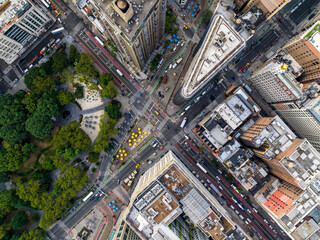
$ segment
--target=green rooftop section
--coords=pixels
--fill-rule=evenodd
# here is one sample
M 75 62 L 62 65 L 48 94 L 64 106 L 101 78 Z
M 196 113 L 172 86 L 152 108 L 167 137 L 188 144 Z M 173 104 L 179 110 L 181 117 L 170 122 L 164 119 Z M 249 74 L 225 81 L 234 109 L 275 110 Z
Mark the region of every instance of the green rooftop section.
M 309 39 L 317 32 L 319 32 L 320 34 L 320 23 L 318 23 L 302 38 L 307 39 L 305 38 Z

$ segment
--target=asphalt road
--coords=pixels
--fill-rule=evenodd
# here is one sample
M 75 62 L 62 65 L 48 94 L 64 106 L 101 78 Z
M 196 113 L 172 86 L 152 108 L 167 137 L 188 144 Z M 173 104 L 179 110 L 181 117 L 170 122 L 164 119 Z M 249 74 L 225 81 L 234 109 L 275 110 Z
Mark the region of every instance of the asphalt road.
M 250 41 L 246 48 L 238 58 L 239 61 L 235 64 L 234 68 L 238 71 L 248 63 L 251 63 L 252 60 L 256 58 L 259 54 L 266 52 L 271 46 L 275 44 L 277 40 L 279 35 L 276 31 L 277 30 L 269 30 L 260 40 L 253 38 L 251 39 L 251 43 L 254 42 L 252 47 L 251 48 Z
M 285 235 L 280 232 L 280 228 L 269 219 L 268 224 L 264 222 L 262 217 L 258 215 L 246 201 L 235 191 L 227 181 L 222 174 L 221 174 L 214 168 L 212 164 L 205 160 L 200 160 L 199 155 L 196 151 L 194 151 L 195 146 L 191 147 L 194 144 L 185 144 L 186 142 L 191 143 L 188 139 L 182 143 L 178 144 L 177 148 L 181 153 L 184 157 L 180 159 L 187 165 L 187 160 L 192 161 L 191 164 L 196 168 L 198 168 L 194 165 L 198 162 L 208 171 L 207 173 L 197 170 L 200 174 L 198 175 L 207 175 L 206 179 L 209 179 L 219 190 L 219 184 L 225 191 L 221 191 L 230 204 L 232 204 L 240 213 L 243 216 L 250 219 L 252 223 L 249 224 L 249 226 L 253 227 L 256 231 L 264 235 L 268 239 L 279 239 L 270 227 L 271 224 L 277 231 L 281 235 L 281 239 L 290 239 Z M 245 210 L 240 209 L 237 204 L 236 204 L 230 199 L 233 198 L 239 203 L 241 203 Z M 249 209 L 251 213 L 246 210 Z M 189 147 L 186 145 L 190 145 Z
M 297 25 L 306 18 L 307 18 L 310 13 L 314 10 L 313 6 L 315 6 L 318 2 L 319 4 L 319 0 L 294 0 L 290 2 L 285 6 L 285 9 L 289 15 L 290 19 Z

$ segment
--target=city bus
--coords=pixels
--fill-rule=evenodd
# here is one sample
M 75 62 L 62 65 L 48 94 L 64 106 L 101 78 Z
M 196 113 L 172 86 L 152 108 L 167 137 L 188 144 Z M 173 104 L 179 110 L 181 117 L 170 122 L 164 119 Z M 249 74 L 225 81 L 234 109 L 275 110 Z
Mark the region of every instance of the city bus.
M 116 72 L 121 76 L 123 76 L 123 73 L 118 69 L 116 69 Z
M 50 6 L 45 0 L 41 0 L 41 1 L 46 8 L 49 8 Z
M 92 190 L 83 200 L 83 202 L 86 202 L 93 194 Z
M 103 47 L 104 47 L 104 44 L 96 35 L 95 38 L 99 44 Z
M 63 27 L 56 29 L 52 31 L 52 34 L 56 34 L 61 33 L 64 29 L 64 27 Z
M 184 117 L 184 118 L 180 126 L 182 129 L 184 127 L 187 121 L 187 117 Z
M 205 173 L 207 173 L 207 171 L 201 164 L 197 163 L 197 166 Z

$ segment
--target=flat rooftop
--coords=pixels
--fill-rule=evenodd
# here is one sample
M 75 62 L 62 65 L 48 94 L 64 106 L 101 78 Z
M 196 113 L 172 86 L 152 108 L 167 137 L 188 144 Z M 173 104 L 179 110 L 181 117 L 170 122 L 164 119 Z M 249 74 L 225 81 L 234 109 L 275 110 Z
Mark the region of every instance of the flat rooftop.
M 245 42 L 243 39 L 224 18 L 222 15 L 216 15 L 212 21 L 205 39 L 201 47 L 191 63 L 187 72 L 185 76 L 184 83 L 182 91 L 182 95 L 186 98 L 190 97 L 204 85 L 212 76 L 216 74 L 216 72 L 241 49 L 245 46 Z
M 178 204 L 168 193 L 165 193 L 157 199 L 147 210 L 147 212 L 154 220 L 157 224 L 161 223 L 166 217 L 170 215 L 170 213 L 174 211 L 179 205 Z
M 4 1 L 0 2 L 0 32 L 5 32 L 14 21 L 20 17 L 23 13 L 29 9 L 32 5 L 25 0 L 6 0 L 8 1 Z
M 226 226 L 223 226 L 220 220 L 214 212 L 211 212 L 204 220 L 199 223 L 199 227 L 207 234 L 205 235 L 210 235 L 213 239 L 218 240 L 223 240 L 226 236 L 223 231 L 227 232 L 227 231 L 232 228 L 232 226 L 226 221 L 225 223 L 227 224 L 223 224 Z M 230 228 L 228 230 L 226 228 Z
M 277 115 L 278 116 L 275 116 L 273 121 L 265 128 L 261 131 L 259 135 L 255 137 L 254 141 L 256 145 L 260 145 L 261 151 L 264 151 L 264 153 L 267 157 L 271 158 L 280 153 L 280 152 L 284 152 L 292 143 L 293 139 L 297 138 L 296 137 L 296 136 L 287 125 L 283 122 L 281 118 Z
M 160 180 L 172 195 L 179 201 L 192 189 L 192 185 L 188 182 L 183 174 L 174 166 L 171 167 L 171 168 L 166 171 L 163 175 Z
M 133 9 L 133 16 L 128 23 L 123 20 L 116 12 L 113 8 L 112 4 L 113 0 L 107 0 L 103 2 L 101 1 L 98 3 L 101 8 L 105 10 L 105 17 L 107 17 L 110 21 L 114 23 L 114 26 L 121 30 L 121 31 L 127 39 L 127 40 L 131 42 L 135 37 L 138 33 L 140 28 L 141 29 L 144 25 L 144 21 L 147 16 L 153 7 L 157 0 L 138 0 L 130 1 L 132 5 Z

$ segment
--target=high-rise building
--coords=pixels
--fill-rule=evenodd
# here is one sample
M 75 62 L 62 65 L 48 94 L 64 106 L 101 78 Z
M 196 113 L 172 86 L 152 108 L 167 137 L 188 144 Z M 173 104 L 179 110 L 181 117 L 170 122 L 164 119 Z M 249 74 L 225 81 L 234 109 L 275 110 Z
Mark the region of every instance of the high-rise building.
M 237 129 L 244 124 L 251 117 L 259 113 L 261 109 L 244 90 L 242 87 L 238 87 L 238 88 L 234 90 L 233 94 L 230 96 L 222 103 L 217 106 L 192 130 L 205 145 L 209 149 L 216 155 L 220 155 L 219 150 L 231 139 L 230 135 Z M 222 158 L 224 156 L 218 156 Z
M 164 37 L 166 8 L 167 6 L 167 0 L 137 0 L 133 2 L 125 0 L 109 0 L 98 3 L 99 9 L 93 5 L 92 8 L 96 8 L 99 13 L 99 17 L 100 21 L 97 20 L 98 16 L 95 15 L 88 18 L 92 18 L 96 17 L 93 23 L 100 27 L 98 28 L 113 45 L 121 52 L 122 56 L 127 61 L 132 61 L 137 68 L 143 70 L 155 54 L 155 50 L 160 46 Z M 86 1 L 83 1 L 83 6 L 86 6 Z
M 318 82 L 320 79 L 320 21 L 318 21 L 305 31 L 298 35 L 292 38 L 283 48 L 300 64 L 304 71 L 302 75 L 296 80 L 303 83 Z
M 115 240 L 141 240 L 141 239 L 131 228 L 124 220 L 122 220 L 117 229 L 113 238 Z
M 273 106 L 276 110 L 279 115 L 293 128 L 296 133 L 302 137 L 307 139 L 319 152 L 320 150 L 320 98 L 318 94 L 320 86 L 315 82 L 305 93 L 303 97 L 299 100 L 294 102 L 280 103 L 273 104 Z
M 286 5 L 291 0 L 277 0 L 273 1 L 267 0 L 248 0 L 250 1 L 246 1 L 243 6 L 240 7 L 240 11 L 241 9 L 243 14 L 247 12 L 254 6 L 262 10 L 265 15 L 266 15 L 266 19 L 267 21 L 272 17 Z
M 213 196 L 204 186 L 170 150 L 151 168 L 141 176 L 132 194 L 129 205 L 124 213 L 126 221 L 135 232 L 143 239 L 165 239 L 176 240 L 180 239 L 179 229 L 172 229 L 168 226 L 180 216 L 181 224 L 188 224 L 193 231 L 196 225 L 204 234 L 204 238 L 195 231 L 195 236 L 200 239 L 205 239 L 210 237 L 216 240 L 223 240 L 235 230 L 234 224 L 225 210 Z
M 296 80 L 296 76 L 299 75 L 300 69 L 297 65 L 289 64 L 290 60 L 276 59 L 272 59 L 263 67 L 254 73 L 249 79 L 252 83 L 255 88 L 262 96 L 268 103 L 274 103 L 292 101 L 299 99 L 302 95 L 302 90 L 297 81 Z
M 0 58 L 10 65 L 13 61 L 19 57 L 19 53 L 22 51 L 25 44 L 34 37 L 38 37 L 40 34 L 46 30 L 45 26 L 51 20 L 39 7 L 35 6 L 32 2 L 25 0 L 7 0 L 0 3 Z

